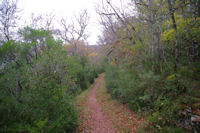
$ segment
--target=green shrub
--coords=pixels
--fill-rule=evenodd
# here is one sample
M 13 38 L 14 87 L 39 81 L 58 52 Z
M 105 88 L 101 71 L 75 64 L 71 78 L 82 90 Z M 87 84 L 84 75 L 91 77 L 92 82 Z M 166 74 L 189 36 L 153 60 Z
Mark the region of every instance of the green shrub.
M 183 132 L 180 126 L 180 121 L 184 119 L 179 116 L 179 113 L 185 109 L 185 105 L 184 107 L 183 104 L 191 105 L 192 103 L 191 98 L 187 97 L 194 94 L 192 92 L 192 87 L 193 87 L 186 77 L 189 76 L 185 73 L 181 72 L 181 70 L 179 74 L 167 74 L 166 71 L 159 75 L 151 71 L 143 71 L 137 72 L 130 69 L 129 65 L 124 65 L 123 63 L 123 67 L 119 65 L 117 66 L 107 66 L 105 70 L 106 70 L 105 79 L 106 80 L 107 92 L 111 94 L 112 97 L 118 100 L 123 103 L 126 103 L 129 108 L 134 111 L 141 112 L 149 112 L 147 117 L 148 125 L 146 130 L 150 130 L 154 132 Z
M 98 69 L 91 65 L 86 56 L 68 56 L 65 48 L 61 45 L 59 41 L 54 40 L 50 32 L 42 29 L 38 30 L 26 28 L 20 32 L 23 36 L 24 41 L 19 43 L 12 41 L 3 44 L 0 48 L 0 61 L 4 62 L 4 67 L 0 69 L 0 121 L 0 132 L 30 132 L 34 133 L 43 132 L 53 133 L 58 132 L 73 132 L 77 126 L 78 113 L 73 104 L 73 97 L 89 86 L 89 80 L 90 83 L 94 82 L 94 78 L 98 76 Z M 39 45 L 36 40 L 42 40 Z M 33 50 L 37 46 L 38 51 Z

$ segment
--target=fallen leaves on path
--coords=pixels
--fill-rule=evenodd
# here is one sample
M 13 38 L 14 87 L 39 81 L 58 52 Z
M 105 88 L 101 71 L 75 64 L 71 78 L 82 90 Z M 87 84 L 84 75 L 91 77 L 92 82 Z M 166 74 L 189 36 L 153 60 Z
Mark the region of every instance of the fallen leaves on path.
M 110 95 L 106 93 L 105 82 L 106 81 L 102 80 L 100 85 L 96 92 L 97 98 L 97 99 L 103 108 L 106 115 L 106 118 L 110 120 L 113 124 L 117 131 L 117 133 L 133 133 L 137 132 L 140 127 L 142 127 L 145 122 L 143 118 L 139 115 L 133 112 L 123 104 L 121 104 L 117 101 L 112 99 Z
M 84 92 L 79 96 L 77 98 L 78 102 L 77 103 L 78 108 L 81 110 L 79 118 L 80 118 L 80 125 L 77 131 L 77 132 L 88 133 L 135 133 L 138 129 L 144 122 L 143 118 L 139 118 L 137 114 L 135 114 L 131 111 L 124 105 L 120 104 L 116 101 L 112 99 L 111 99 L 110 95 L 106 93 L 106 91 L 104 79 L 104 75 L 102 74 L 96 81 L 92 88 Z

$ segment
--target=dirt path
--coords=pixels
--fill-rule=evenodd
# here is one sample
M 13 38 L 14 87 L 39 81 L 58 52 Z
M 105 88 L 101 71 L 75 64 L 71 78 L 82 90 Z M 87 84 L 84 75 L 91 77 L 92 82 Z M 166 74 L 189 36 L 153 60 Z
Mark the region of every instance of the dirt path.
M 95 95 L 96 90 L 99 85 L 100 81 L 102 80 L 103 76 L 101 76 L 98 80 L 94 87 L 93 86 L 91 93 L 90 91 L 88 102 L 88 106 L 91 111 L 91 119 L 90 123 L 87 124 L 93 125 L 92 126 L 93 128 L 91 132 L 98 133 L 114 133 L 114 129 L 107 119 L 105 119 L 103 111 L 101 106 L 97 100 L 96 97 L 96 93 Z
M 86 133 L 133 133 L 137 131 L 143 121 L 143 119 L 139 119 L 136 115 L 123 105 L 117 104 L 119 103 L 115 101 L 110 98 L 108 94 L 106 94 L 105 87 L 104 79 L 104 75 L 102 74 L 96 81 L 94 85 L 89 89 L 81 94 L 81 95 L 77 97 L 78 101 L 78 102 L 77 106 L 82 110 L 80 114 L 80 124 L 79 128 L 77 132 Z

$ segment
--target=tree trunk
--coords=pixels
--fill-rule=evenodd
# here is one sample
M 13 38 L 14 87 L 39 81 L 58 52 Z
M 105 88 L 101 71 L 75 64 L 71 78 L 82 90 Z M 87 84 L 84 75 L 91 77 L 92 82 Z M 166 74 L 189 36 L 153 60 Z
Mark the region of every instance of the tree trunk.
M 172 25 L 175 32 L 174 48 L 174 54 L 175 58 L 174 65 L 174 71 L 177 72 L 178 62 L 179 49 L 178 48 L 178 40 L 177 31 L 177 27 L 174 15 L 174 10 L 172 6 L 172 3 L 171 2 L 173 1 L 169 0 L 168 1 L 168 3 L 170 16 L 172 20 Z
M 200 17 L 200 0 L 198 0 L 197 6 L 198 8 L 198 17 Z
M 158 67 L 157 68 L 157 72 L 160 73 L 161 72 L 160 69 L 160 64 L 159 64 L 161 59 L 160 48 L 160 33 L 158 32 L 156 32 L 157 42 L 157 57 L 158 55 L 157 59 Z

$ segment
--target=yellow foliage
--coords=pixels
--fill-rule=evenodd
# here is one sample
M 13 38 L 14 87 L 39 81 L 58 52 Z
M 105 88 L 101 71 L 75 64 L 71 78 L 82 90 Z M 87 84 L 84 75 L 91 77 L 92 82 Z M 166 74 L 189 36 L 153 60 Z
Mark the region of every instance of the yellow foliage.
M 161 41 L 172 45 L 173 43 L 174 37 L 175 39 L 174 33 L 174 29 L 170 29 L 166 31 L 164 31 L 161 35 Z
M 93 52 L 88 55 L 91 57 L 95 57 L 99 54 Z
M 175 74 L 173 74 L 169 76 L 166 78 L 167 81 L 173 79 L 175 76 Z
M 115 61 L 113 59 L 110 61 L 110 65 L 113 66 L 115 65 Z
M 186 19 L 180 16 L 175 15 L 176 22 L 177 26 L 177 34 L 179 37 L 180 38 L 185 38 L 185 40 L 192 40 L 196 42 L 199 42 L 200 40 L 200 18 L 188 18 Z M 162 25 L 164 29 L 166 29 L 161 35 L 161 41 L 165 44 L 170 44 L 172 45 L 175 38 L 175 33 L 173 28 L 172 27 L 172 20 L 168 21 L 164 24 Z

